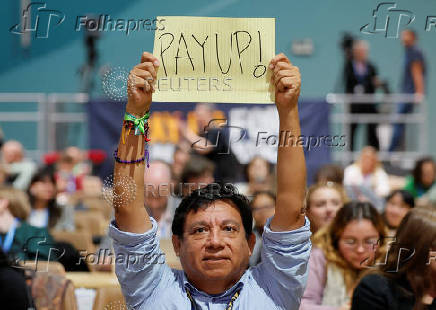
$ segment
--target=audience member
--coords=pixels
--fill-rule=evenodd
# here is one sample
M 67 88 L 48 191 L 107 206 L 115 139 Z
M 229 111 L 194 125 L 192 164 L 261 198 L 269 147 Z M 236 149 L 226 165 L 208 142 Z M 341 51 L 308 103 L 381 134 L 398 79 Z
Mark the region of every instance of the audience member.
M 206 158 L 202 156 L 198 155 L 191 155 L 183 170 L 181 177 L 182 195 L 187 197 L 193 190 L 201 188 L 205 186 L 210 183 L 214 182 L 214 174 L 215 166 L 213 162 Z
M 32 309 L 33 303 L 30 290 L 27 285 L 23 270 L 20 268 L 15 268 L 14 264 L 9 259 L 0 246 L 0 288 L 1 286 L 0 295 L 0 303 L 3 309 L 18 309 L 23 310 Z
M 6 165 L 0 163 L 0 187 L 5 186 L 7 185 L 8 173 L 6 166 Z
M 173 189 L 171 187 L 171 171 L 169 165 L 162 161 L 156 160 L 150 163 L 150 167 L 145 171 L 144 178 L 144 199 L 145 207 L 150 215 L 155 219 L 158 224 L 158 230 L 157 234 L 160 239 L 171 239 L 171 225 L 173 218 L 175 209 L 180 201 L 180 198 L 175 197 Z
M 38 227 L 47 227 L 48 229 L 69 230 L 74 230 L 74 214 L 71 214 L 74 209 L 68 208 L 61 208 L 57 202 L 57 192 L 55 178 L 50 172 L 42 169 L 35 174 L 32 178 L 28 189 L 28 193 L 32 209 L 31 213 L 28 219 L 29 224 Z
M 173 185 L 174 190 L 174 194 L 181 196 L 182 194 L 182 188 L 178 185 L 180 185 L 182 173 L 184 168 L 190 157 L 190 147 L 186 141 L 177 144 L 174 151 L 173 156 L 173 162 L 171 165 L 171 181 Z
M 247 184 L 240 184 L 240 191 L 249 198 L 253 196 L 255 192 L 262 191 L 268 191 L 275 192 L 274 177 L 271 171 L 272 169 L 271 164 L 261 156 L 255 155 L 246 166 L 246 174 Z
M 273 216 L 275 212 L 275 206 L 276 198 L 274 194 L 268 191 L 260 191 L 255 193 L 251 201 L 250 205 L 254 221 L 254 227 L 253 232 L 256 238 L 256 242 L 254 248 L 250 257 L 250 266 L 254 266 L 261 262 L 261 256 L 262 244 L 263 242 L 262 237 L 264 229 L 267 219 Z
M 77 177 L 81 177 L 85 175 L 89 175 L 90 174 L 92 169 L 89 164 L 86 163 L 86 154 L 79 148 L 75 146 L 71 146 L 66 148 L 64 153 L 72 159 L 73 166 L 72 173 Z
M 404 65 L 401 88 L 401 93 L 410 94 L 414 94 L 418 101 L 422 99 L 425 93 L 426 63 L 422 51 L 418 48 L 416 43 L 417 39 L 417 35 L 415 31 L 408 29 L 401 32 L 401 39 L 402 43 L 405 48 L 405 58 Z M 389 149 L 390 152 L 394 151 L 402 144 L 404 144 L 404 137 L 405 123 L 396 123 L 393 127 L 393 133 Z M 397 113 L 405 115 L 413 112 L 414 106 L 414 102 L 405 102 L 397 105 Z
M 1 246 L 4 252 L 14 260 L 31 260 L 36 258 L 41 260 L 54 259 L 57 255 L 56 251 L 49 252 L 54 243 L 52 238 L 46 228 L 40 228 L 27 224 L 26 219 L 30 212 L 30 206 L 25 193 L 13 188 L 2 188 L 0 191 L 0 236 Z
M 344 175 L 344 170 L 341 166 L 334 164 L 327 164 L 322 166 L 318 169 L 318 170 L 315 175 L 314 183 L 321 183 L 332 182 L 343 185 Z
M 344 186 L 362 187 L 371 190 L 379 197 L 384 197 L 388 195 L 390 190 L 388 176 L 378 159 L 377 150 L 370 146 L 365 146 L 362 150 L 358 161 L 346 167 L 344 171 Z
M 199 133 L 198 135 L 181 122 L 179 123 L 183 126 L 181 133 L 192 146 L 193 150 L 198 154 L 205 156 L 215 164 L 216 168 L 214 172 L 214 178 L 217 182 L 228 183 L 238 182 L 242 180 L 242 173 L 241 166 L 237 158 L 230 148 L 230 135 L 229 128 L 223 119 L 213 119 L 214 104 L 198 103 L 195 108 L 195 115 L 198 123 Z
M 312 234 L 314 234 L 321 228 L 331 223 L 331 222 L 335 217 L 337 212 L 348 200 L 346 196 L 345 191 L 341 185 L 331 182 L 327 182 L 325 183 L 319 183 L 311 186 L 308 190 L 306 197 L 306 214 L 310 221 Z
M 173 155 L 173 162 L 171 166 L 172 177 L 176 182 L 180 181 L 181 175 L 184 167 L 188 161 L 190 157 L 189 148 L 189 146 L 183 143 L 180 143 L 175 146 L 175 149 Z
M 37 167 L 35 163 L 28 159 L 24 158 L 24 152 L 22 144 L 20 142 L 13 140 L 8 140 L 3 146 L 1 150 L 2 154 L 2 163 L 6 165 L 8 172 L 10 177 L 14 177 L 12 183 L 15 188 L 23 190 L 26 190 L 29 184 L 32 175 L 35 171 Z
M 413 171 L 413 175 L 406 178 L 406 183 L 404 189 L 413 195 L 414 198 L 419 198 L 423 196 L 430 188 L 436 184 L 436 165 L 432 157 L 424 157 L 416 162 Z
M 373 263 L 375 259 L 380 253 L 378 244 L 385 236 L 385 227 L 382 217 L 370 203 L 364 202 L 348 202 L 340 209 L 332 223 L 319 231 L 313 238 L 313 246 L 309 263 L 309 275 L 306 288 L 301 303 L 300 310 L 317 310 L 350 309 L 350 303 L 353 289 L 357 283 L 358 277 L 367 266 Z
M 408 192 L 404 190 L 394 190 L 386 197 L 386 201 L 385 208 L 383 215 L 385 222 L 389 230 L 389 236 L 394 236 L 397 229 L 405 215 L 415 206 L 415 202 L 413 196 Z
M 377 270 L 372 271 L 361 280 L 354 291 L 352 305 L 353 310 L 367 309 L 378 310 L 395 310 L 399 309 L 410 310 L 436 309 L 436 262 L 435 258 L 436 242 L 436 213 L 435 209 L 423 207 L 413 209 L 405 216 L 400 225 L 395 236 L 395 241 L 391 246 L 387 257 L 386 264 L 380 265 Z
M 56 181 L 56 186 L 58 193 L 66 193 L 68 196 L 82 189 L 82 181 L 83 175 L 76 175 L 74 172 L 76 165 L 74 158 L 69 155 L 64 151 L 57 162 L 56 167 L 55 179 Z
M 378 84 L 376 67 L 372 63 L 368 61 L 368 49 L 369 49 L 367 41 L 359 40 L 354 42 L 352 49 L 352 58 L 345 66 L 344 70 L 345 92 L 351 94 L 374 94 Z M 350 107 L 351 109 L 350 113 L 371 113 L 373 114 L 378 112 L 375 104 L 370 102 L 368 103 L 352 103 Z M 368 144 L 376 149 L 379 149 L 379 140 L 377 134 L 377 124 L 373 123 L 371 124 L 367 124 L 367 132 Z M 355 136 L 358 123 L 351 123 L 350 148 L 353 151 L 355 144 Z

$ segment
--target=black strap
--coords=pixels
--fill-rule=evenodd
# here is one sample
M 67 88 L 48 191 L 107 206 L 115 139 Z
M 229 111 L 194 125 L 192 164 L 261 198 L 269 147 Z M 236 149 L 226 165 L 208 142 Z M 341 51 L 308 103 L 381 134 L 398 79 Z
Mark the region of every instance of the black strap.
M 188 287 L 186 285 L 185 287 L 187 295 L 187 296 L 191 303 L 191 310 L 197 310 L 199 309 L 197 304 L 192 296 L 190 291 Z M 232 310 L 234 301 L 238 298 L 240 294 L 241 289 L 240 287 L 231 298 L 225 309 L 226 310 Z

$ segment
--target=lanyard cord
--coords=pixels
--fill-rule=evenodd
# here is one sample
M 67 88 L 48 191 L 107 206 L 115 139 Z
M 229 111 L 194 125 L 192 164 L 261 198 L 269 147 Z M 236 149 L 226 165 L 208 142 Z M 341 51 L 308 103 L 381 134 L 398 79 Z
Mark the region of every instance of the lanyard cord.
M 16 228 L 18 223 L 18 221 L 15 217 L 14 220 L 5 237 L 4 242 L 0 236 L 0 243 L 3 251 L 6 253 L 9 251 L 12 245 L 15 233 Z
M 187 296 L 191 303 L 191 310 L 198 310 L 198 306 L 191 294 L 190 291 L 187 286 L 185 286 L 186 290 Z M 239 297 L 241 288 L 240 290 L 239 288 L 232 297 L 225 309 L 226 310 L 232 310 L 234 301 Z

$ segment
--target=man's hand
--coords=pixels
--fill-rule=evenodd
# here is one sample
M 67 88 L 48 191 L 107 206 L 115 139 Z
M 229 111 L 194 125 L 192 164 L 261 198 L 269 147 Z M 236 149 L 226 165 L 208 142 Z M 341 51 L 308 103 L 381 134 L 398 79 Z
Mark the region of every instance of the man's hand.
M 271 81 L 275 86 L 275 96 L 276 104 L 279 114 L 286 114 L 297 106 L 298 98 L 300 93 L 301 79 L 299 68 L 293 65 L 285 55 L 282 53 L 275 56 L 270 62 L 269 68 L 273 70 L 273 73 L 271 77 Z
M 128 102 L 126 108 L 126 112 L 130 113 L 136 116 L 142 116 L 150 107 L 152 100 L 152 92 L 153 94 L 157 75 L 157 69 L 159 65 L 159 60 L 154 56 L 147 52 L 143 52 L 141 59 L 141 63 L 135 66 L 130 72 L 128 80 Z

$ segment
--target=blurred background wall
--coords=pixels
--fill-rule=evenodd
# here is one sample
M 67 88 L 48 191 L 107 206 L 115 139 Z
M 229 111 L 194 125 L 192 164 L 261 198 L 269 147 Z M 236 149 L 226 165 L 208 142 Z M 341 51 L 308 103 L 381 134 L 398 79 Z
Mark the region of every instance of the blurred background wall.
M 79 71 L 86 62 L 86 53 L 83 31 L 75 31 L 77 16 L 108 14 L 112 19 L 149 18 L 166 15 L 244 17 L 276 17 L 276 53 L 285 52 L 300 69 L 303 77 L 302 98 L 324 98 L 328 92 L 341 92 L 342 88 L 339 83 L 343 60 L 343 55 L 340 44 L 344 32 L 348 32 L 355 36 L 370 41 L 370 58 L 378 67 L 380 77 L 388 81 L 393 92 L 398 92 L 403 60 L 403 48 L 399 39 L 385 37 L 382 33 L 374 34 L 362 34 L 359 29 L 364 25 L 372 22 L 372 12 L 381 1 L 361 1 L 332 0 L 324 1 L 267 1 L 253 0 L 249 1 L 235 0 L 209 1 L 200 0 L 180 1 L 162 0 L 158 1 L 118 0 L 94 1 L 85 1 L 47 0 L 47 8 L 60 11 L 65 14 L 65 21 L 61 24 L 51 28 L 47 39 L 32 39 L 28 48 L 22 48 L 20 41 L 22 36 L 9 33 L 10 27 L 20 21 L 20 1 L 4 1 L 2 5 L 0 24 L 2 48 L 0 52 L 0 92 L 79 92 L 84 90 Z M 433 55 L 436 48 L 436 26 L 425 32 L 426 16 L 436 16 L 436 3 L 432 0 L 409 1 L 401 0 L 395 2 L 399 9 L 408 10 L 415 14 L 415 19 L 411 26 L 418 33 L 419 39 L 418 43 L 427 58 L 428 74 L 427 92 L 429 108 L 428 119 L 430 133 L 428 143 L 430 153 L 436 156 L 436 146 L 431 134 L 436 128 L 436 90 L 430 86 L 435 85 L 436 62 Z M 154 31 L 133 31 L 127 36 L 124 31 L 102 32 L 97 44 L 98 58 L 97 68 L 108 66 L 120 66 L 129 68 L 138 63 L 141 51 L 152 51 Z M 16 127 L 12 124 L 2 126 L 5 133 L 15 131 L 14 137 L 21 140 L 26 148 L 35 149 L 35 142 L 30 133 L 34 130 L 33 124 Z M 291 53 L 291 44 L 293 40 L 311 39 L 313 43 L 313 53 L 309 56 L 296 56 Z M 101 83 L 97 77 L 92 94 L 93 98 L 102 96 Z M 12 111 L 17 108 L 12 105 L 0 105 L 0 111 Z M 29 104 L 20 106 L 20 111 L 27 108 L 30 112 L 34 107 Z M 83 137 L 80 143 L 86 143 Z

